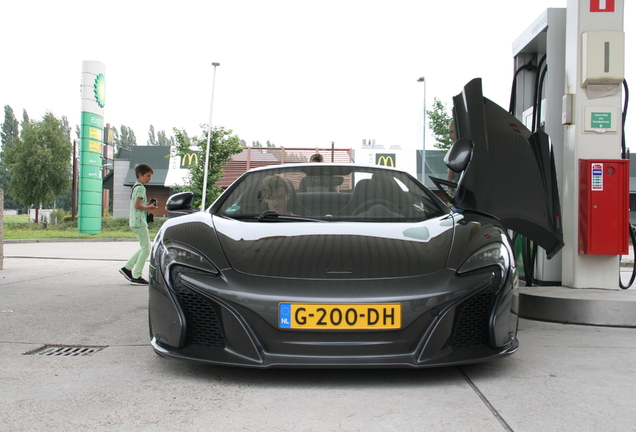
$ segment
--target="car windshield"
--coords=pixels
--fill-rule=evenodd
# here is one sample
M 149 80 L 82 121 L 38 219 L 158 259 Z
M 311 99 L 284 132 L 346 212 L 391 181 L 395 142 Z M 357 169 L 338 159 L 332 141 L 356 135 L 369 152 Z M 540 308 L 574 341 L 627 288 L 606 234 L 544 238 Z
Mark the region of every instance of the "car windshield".
M 339 165 L 316 163 L 280 167 L 248 172 L 236 181 L 219 199 L 212 208 L 213 213 L 218 216 L 255 222 L 292 221 L 328 221 L 411 222 L 424 220 L 444 215 L 450 211 L 431 192 L 407 174 L 400 171 L 369 166 Z

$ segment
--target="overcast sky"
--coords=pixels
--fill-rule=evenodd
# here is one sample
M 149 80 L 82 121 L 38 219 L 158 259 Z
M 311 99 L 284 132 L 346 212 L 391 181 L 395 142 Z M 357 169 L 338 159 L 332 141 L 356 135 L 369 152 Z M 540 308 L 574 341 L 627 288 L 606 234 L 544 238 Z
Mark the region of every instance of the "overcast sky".
M 228 127 L 249 144 L 256 140 L 286 147 L 330 147 L 332 140 L 338 148 L 360 147 L 362 139 L 375 139 L 379 144 L 421 148 L 424 87 L 417 79 L 426 76 L 426 102 L 429 110 L 435 96 L 451 106 L 451 99 L 471 78 L 482 77 L 485 95 L 507 109 L 513 73 L 512 43 L 548 7 L 566 7 L 567 0 L 390 0 L 333 0 L 309 1 L 301 0 L 111 1 L 5 1 L 0 7 L 3 68 L 0 73 L 0 105 L 11 105 L 19 121 L 25 108 L 31 119 L 40 119 L 46 111 L 67 116 L 73 126 L 79 122 L 82 60 L 99 60 L 106 66 L 106 94 L 105 121 L 115 126 L 125 125 L 134 129 L 138 144 L 146 144 L 149 125 L 172 134 L 172 127 L 185 128 L 190 135 L 200 134 L 200 125 L 208 122 L 214 61 L 218 63 L 212 124 Z M 626 4 L 625 29 L 633 28 L 636 6 Z M 626 52 L 633 52 L 633 36 L 627 31 Z M 628 58 L 626 76 L 635 75 Z

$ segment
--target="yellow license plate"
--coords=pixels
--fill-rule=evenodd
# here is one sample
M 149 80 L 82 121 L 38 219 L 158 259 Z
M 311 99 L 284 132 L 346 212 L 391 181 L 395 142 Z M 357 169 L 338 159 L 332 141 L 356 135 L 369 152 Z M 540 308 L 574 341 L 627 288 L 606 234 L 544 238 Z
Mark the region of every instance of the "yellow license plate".
M 285 329 L 306 329 L 315 330 L 319 329 L 340 330 L 360 330 L 397 329 L 401 328 L 402 319 L 401 314 L 401 304 L 397 303 L 383 304 L 315 304 L 279 303 L 279 327 Z

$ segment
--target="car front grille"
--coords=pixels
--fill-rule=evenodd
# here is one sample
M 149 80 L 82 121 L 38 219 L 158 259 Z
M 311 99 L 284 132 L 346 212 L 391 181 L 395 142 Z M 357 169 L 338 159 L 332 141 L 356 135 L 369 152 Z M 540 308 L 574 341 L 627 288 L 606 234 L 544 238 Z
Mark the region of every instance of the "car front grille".
M 489 321 L 490 317 L 496 297 L 496 293 L 500 284 L 501 277 L 497 271 L 496 275 L 488 286 L 479 293 L 471 298 L 461 306 L 461 312 L 456 326 L 451 345 L 456 347 L 485 344 L 489 344 Z
M 219 320 L 216 312 L 212 305 L 208 300 L 185 285 L 181 277 L 182 274 L 205 274 L 207 273 L 182 266 L 174 266 L 171 270 L 171 280 L 172 286 L 184 311 L 186 324 L 186 343 L 189 344 L 208 346 L 219 348 L 225 348 L 226 344 L 226 340 Z

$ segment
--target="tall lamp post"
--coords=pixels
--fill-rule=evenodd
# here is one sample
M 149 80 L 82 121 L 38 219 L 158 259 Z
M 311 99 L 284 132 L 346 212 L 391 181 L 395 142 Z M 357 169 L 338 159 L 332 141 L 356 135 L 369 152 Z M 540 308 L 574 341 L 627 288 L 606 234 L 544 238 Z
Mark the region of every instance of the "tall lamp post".
M 425 76 L 421 76 L 423 77 L 418 78 L 417 82 L 422 82 L 424 86 L 423 112 L 423 136 L 422 159 L 421 157 L 422 163 L 421 172 L 419 173 L 421 177 L 419 180 L 424 184 L 426 176 L 426 155 L 425 151 L 426 151 L 425 147 L 426 139 L 426 80 Z
M 210 143 L 211 133 L 212 115 L 213 111 L 214 91 L 215 85 L 216 69 L 221 64 L 217 62 L 213 62 L 212 65 L 214 68 L 212 89 L 210 107 L 209 121 L 208 125 L 207 138 L 207 144 L 205 162 L 204 170 L 203 187 L 202 196 L 201 211 L 205 211 L 206 196 L 207 186 L 207 182 L 209 167 L 208 168 L 209 163 Z
M 418 78 L 417 82 L 422 82 L 424 85 L 424 91 L 423 110 L 423 150 L 425 150 L 426 134 L 426 83 L 426 79 L 423 75 L 422 77 Z

